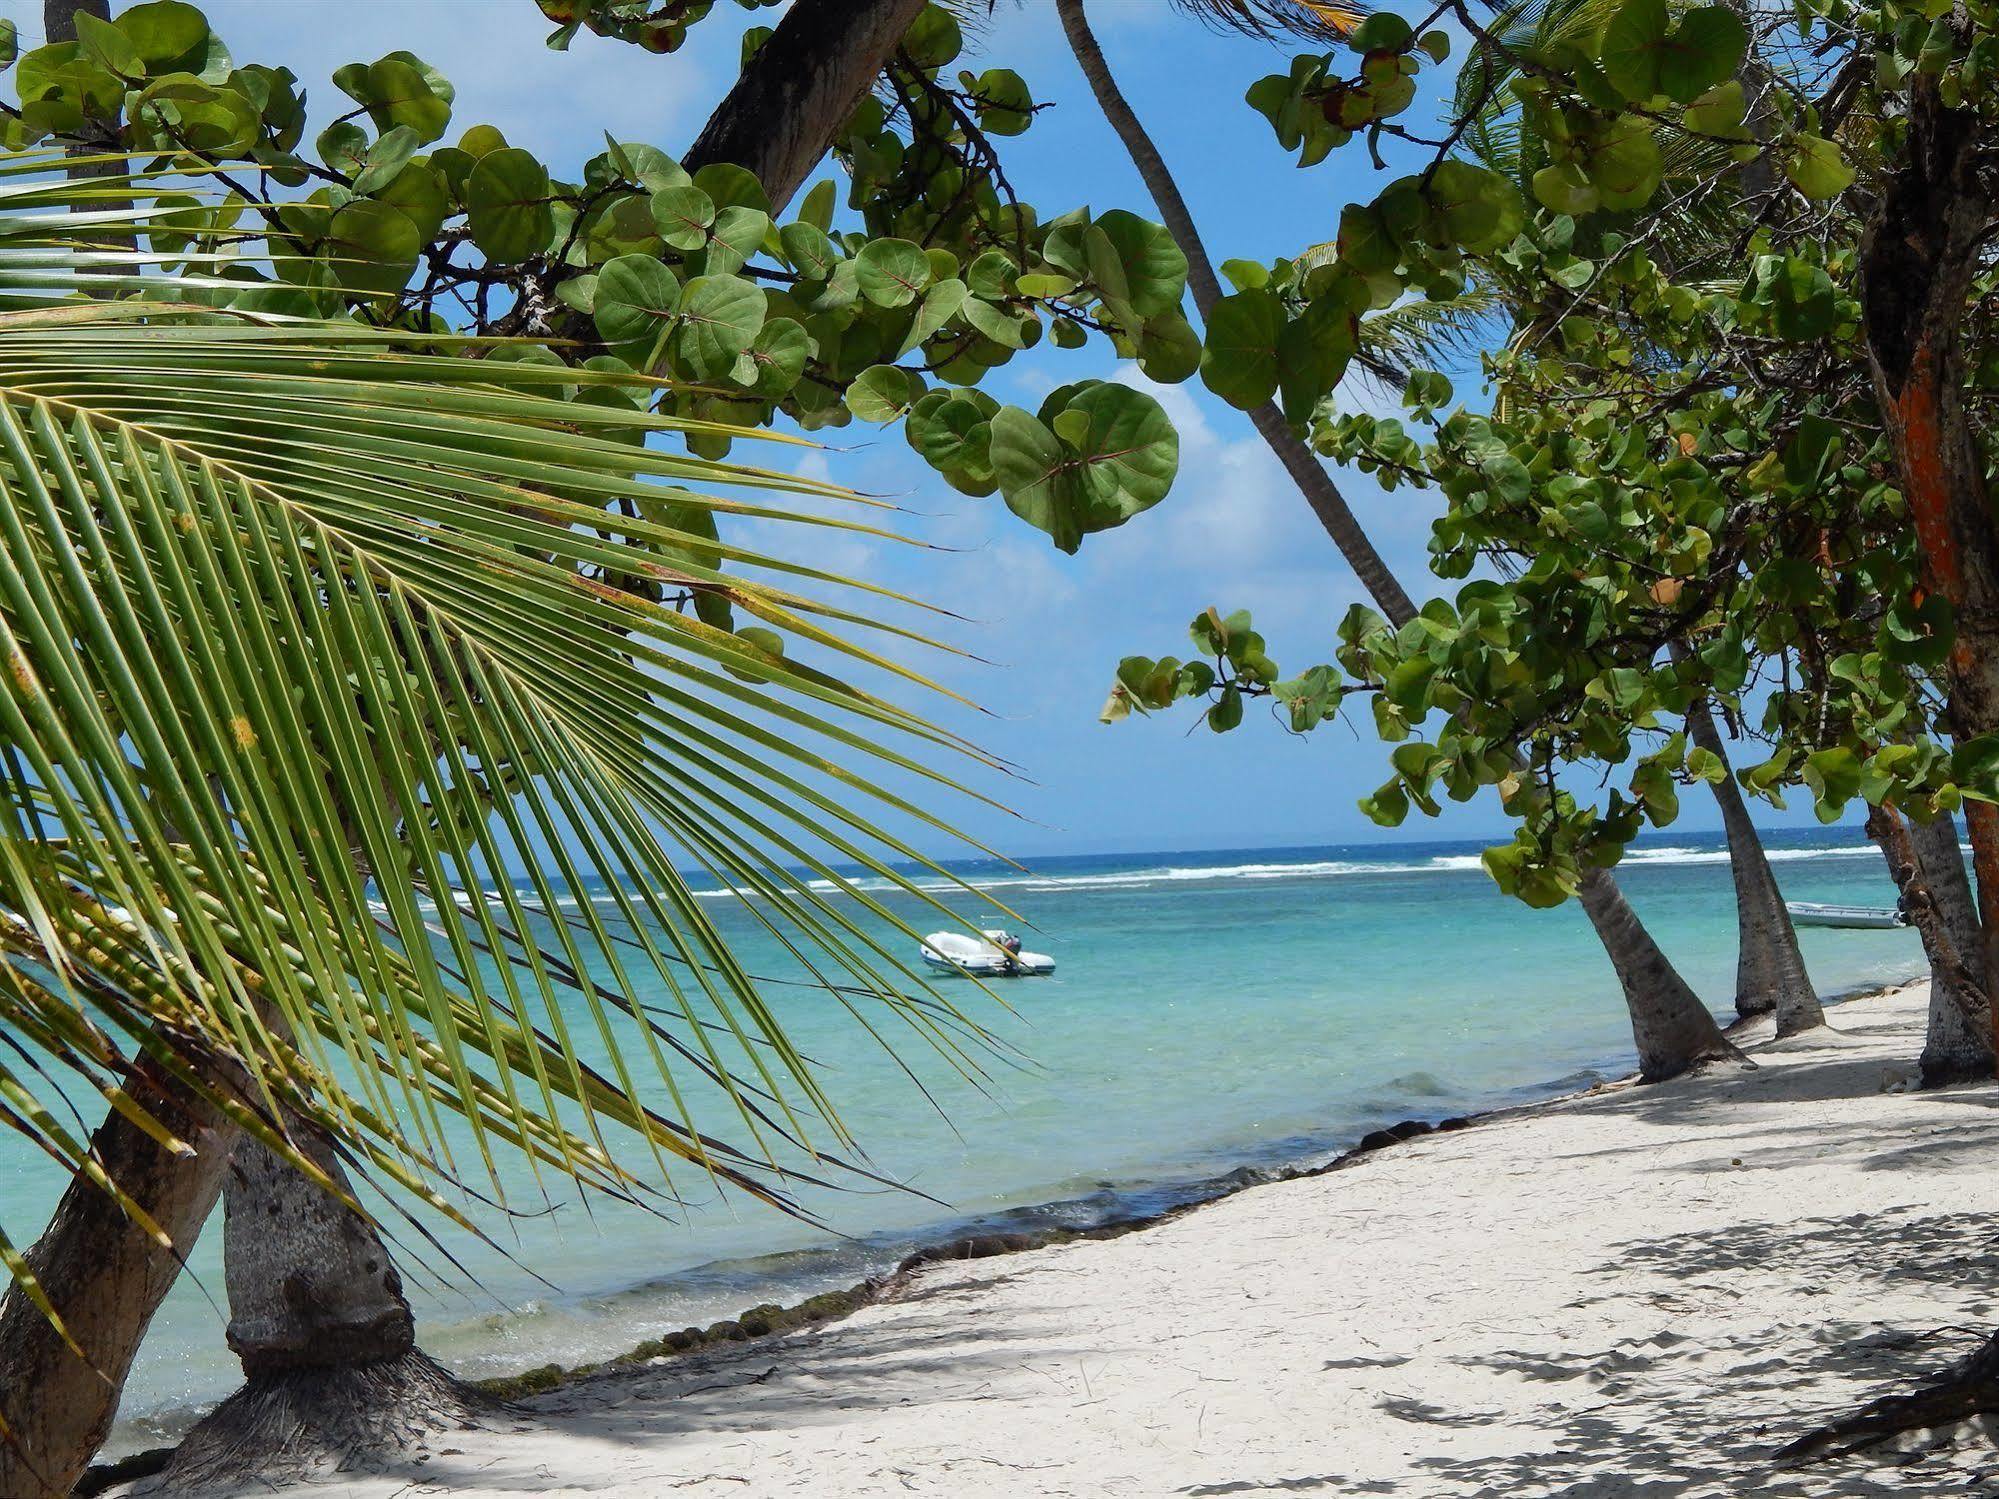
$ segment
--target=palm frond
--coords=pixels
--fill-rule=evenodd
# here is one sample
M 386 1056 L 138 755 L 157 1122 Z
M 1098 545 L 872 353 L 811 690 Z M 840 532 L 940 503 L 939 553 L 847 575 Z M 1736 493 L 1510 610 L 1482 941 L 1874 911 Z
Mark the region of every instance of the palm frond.
M 141 1057 L 313 1172 L 273 1121 L 305 1118 L 391 1183 L 453 1214 L 445 1189 L 483 1175 L 503 1202 L 496 1152 L 512 1152 L 594 1188 L 650 1202 L 688 1165 L 779 1204 L 852 1145 L 821 1078 L 788 1037 L 779 1008 L 715 924 L 683 865 L 734 889 L 807 974 L 888 1042 L 886 1020 L 955 1072 L 977 1079 L 983 1031 L 912 972 L 910 919 L 842 877 L 836 865 L 857 864 L 953 924 L 963 924 L 904 864 L 944 874 L 886 824 L 946 825 L 890 786 L 914 774 L 948 796 L 977 795 L 932 762 L 999 768 L 960 736 L 834 672 L 841 661 L 937 699 L 942 690 L 905 657 L 927 634 L 890 616 L 911 602 L 772 551 L 720 543 L 686 516 L 753 513 L 796 537 L 799 556 L 827 529 L 893 537 L 860 496 L 768 469 L 692 458 L 649 442 L 691 426 L 647 410 L 654 383 L 497 358 L 483 345 L 338 324 L 225 317 L 188 302 L 220 268 L 139 249 L 163 172 L 75 183 L 13 164 L 0 177 L 0 761 L 0 1021 L 39 1068 L 83 1082 L 120 1108 L 123 1072 Z M 0 1123 L 87 1175 L 88 1149 L 34 1099 L 62 1093 L 34 1068 L 0 1068 Z M 802 659 L 684 611 L 696 596 L 721 601 L 786 633 Z M 628 406 L 563 399 L 591 383 L 620 386 Z M 447 1116 L 463 1119 L 478 1157 L 455 1160 Z
M 1298 39 L 1324 42 L 1343 41 L 1367 14 L 1369 7 L 1354 0 L 1172 0 L 1180 10 L 1213 27 L 1265 40 Z
M 1411 299 L 1365 315 L 1359 321 L 1358 346 L 1364 354 L 1404 370 L 1439 368 L 1474 360 L 1503 333 L 1507 309 L 1502 299 L 1490 291 L 1473 287 L 1446 301 Z

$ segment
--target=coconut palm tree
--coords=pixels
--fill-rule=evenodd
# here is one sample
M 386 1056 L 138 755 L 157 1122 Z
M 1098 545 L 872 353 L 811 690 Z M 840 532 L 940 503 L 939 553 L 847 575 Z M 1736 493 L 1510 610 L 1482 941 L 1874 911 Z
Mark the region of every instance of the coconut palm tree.
M 1651 1081 L 1670 1077 L 1704 1063 L 1737 1055 L 1709 1011 L 1650 936 L 1607 870 L 1585 870 L 1578 896 L 1617 973 L 1629 1012 L 1642 1075 Z M 1098 103 L 1130 154 L 1165 223 L 1188 260 L 1188 282 L 1203 320 L 1223 294 L 1192 217 L 1166 164 L 1116 82 L 1089 25 L 1082 0 L 1056 0 L 1066 36 Z M 1374 545 L 1322 463 L 1295 433 L 1274 402 L 1251 410 L 1252 422 L 1384 616 L 1398 628 L 1416 616 L 1416 606 Z M 1181 0 L 1182 7 L 1213 21 L 1241 29 L 1267 28 L 1293 12 L 1319 34 L 1342 34 L 1355 12 L 1347 6 L 1270 4 L 1250 6 L 1229 0 Z
M 890 535 L 881 506 L 774 469 L 693 459 L 650 441 L 681 426 L 650 411 L 651 381 L 506 359 L 472 341 L 209 310 L 230 265 L 167 274 L 145 240 L 153 199 L 203 190 L 169 163 L 110 178 L 68 176 L 55 151 L 0 161 L 0 801 L 0 1121 L 73 1174 L 49 1227 L 31 1248 L 0 1218 L 0 1256 L 13 1280 L 0 1312 L 0 1494 L 65 1495 L 110 1424 L 130 1358 L 245 1141 L 358 1210 L 349 1174 L 476 1230 L 470 1199 L 510 1205 L 502 1161 L 664 1211 L 685 1170 L 797 1212 L 796 1185 L 848 1173 L 852 1140 L 765 984 L 745 970 L 691 885 L 721 881 L 815 984 L 889 1045 L 904 1036 L 949 1068 L 976 1077 L 982 1033 L 908 969 L 908 922 L 833 867 L 857 864 L 943 915 L 945 908 L 891 864 L 921 858 L 888 824 L 944 827 L 887 781 L 965 792 L 935 761 L 994 762 L 916 713 L 841 678 L 843 663 L 927 694 L 941 689 L 901 657 L 923 641 L 906 600 L 779 553 L 715 540 L 711 516 L 754 517 L 771 536 Z M 721 599 L 757 626 L 727 630 L 688 606 Z M 94 1134 L 74 1105 L 93 1091 L 106 1107 Z

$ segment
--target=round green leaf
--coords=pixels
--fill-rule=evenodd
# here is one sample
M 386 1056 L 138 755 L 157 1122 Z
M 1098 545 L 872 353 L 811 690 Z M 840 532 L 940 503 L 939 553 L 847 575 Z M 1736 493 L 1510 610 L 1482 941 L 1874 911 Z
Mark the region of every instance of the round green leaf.
M 1126 303 L 1141 318 L 1151 318 L 1179 306 L 1184 294 L 1188 269 L 1186 257 L 1165 227 L 1123 210 L 1113 210 L 1094 220 L 1114 249 L 1123 272 Z
M 946 66 L 958 56 L 963 46 L 962 31 L 955 15 L 935 3 L 926 5 L 904 35 L 902 49 L 917 68 L 933 70 Z
M 201 72 L 211 37 L 210 26 L 200 10 L 179 0 L 152 0 L 125 10 L 113 22 L 145 64 L 147 72 L 154 75 L 175 71 Z
M 762 247 L 771 227 L 769 216 L 761 210 L 739 205 L 729 205 L 718 210 L 701 270 L 709 274 L 736 274 Z
M 1605 25 L 1598 58 L 1603 72 L 1625 97 L 1640 102 L 1660 93 L 1660 58 L 1669 33 L 1669 17 L 1665 0 L 1626 0 Z
M 845 397 L 846 404 L 857 418 L 874 424 L 885 424 L 902 415 L 922 392 L 919 381 L 908 372 L 894 365 L 878 364 L 864 371 L 850 384 Z
M 546 169 L 530 152 L 512 147 L 493 151 L 479 158 L 466 181 L 465 194 L 469 227 L 475 245 L 494 263 L 518 263 L 547 248 L 554 226 L 550 181 Z
M 784 257 L 801 277 L 809 281 L 823 281 L 831 276 L 839 255 L 826 233 L 816 225 L 801 220 L 783 226 L 779 231 L 779 241 Z
M 333 72 L 334 84 L 366 109 L 379 134 L 397 125 L 409 125 L 424 144 L 440 138 L 449 122 L 451 101 L 456 96 L 450 84 L 435 70 L 411 54 L 395 51 L 370 64 L 349 64 Z
M 811 339 L 801 324 L 789 318 L 777 318 L 766 322 L 758 332 L 746 356 L 751 361 L 754 373 L 750 386 L 754 393 L 767 399 L 776 399 L 790 391 L 801 378 L 810 355 Z
M 1178 438 L 1162 407 L 1148 395 L 1119 384 L 1103 383 L 1086 388 L 1055 415 L 1053 427 L 1017 408 L 1004 408 L 992 418 L 992 463 L 1009 509 L 1048 534 L 1062 551 L 1075 552 L 1085 534 L 1114 527 L 1158 502 L 1169 490 L 1178 465 Z
M 690 183 L 669 188 L 651 194 L 651 211 L 660 234 L 666 244 L 682 251 L 695 251 L 706 245 L 709 227 L 715 220 L 715 204 L 706 192 Z
M 974 79 L 967 73 L 960 76 L 970 94 L 982 129 L 990 135 L 1011 136 L 1023 133 L 1032 121 L 1033 103 L 1028 86 L 1018 73 L 1010 69 L 996 68 L 987 70 Z
M 929 284 L 931 277 L 930 261 L 920 247 L 906 240 L 892 238 L 869 241 L 855 258 L 860 292 L 870 301 L 885 307 L 902 307 L 915 300 Z
M 340 285 L 376 292 L 397 292 L 405 285 L 422 249 L 423 239 L 415 223 L 398 209 L 373 200 L 357 197 L 333 212 L 321 250 Z
M 1277 343 L 1285 321 L 1282 306 L 1276 297 L 1261 290 L 1231 294 L 1216 303 L 1208 319 L 1206 344 L 1201 361 L 1202 380 L 1213 393 L 1239 409 L 1250 410 L 1270 400 L 1278 388 L 1279 374 Z
M 1727 6 L 1711 5 L 1687 11 L 1659 56 L 1659 89 L 1680 103 L 1690 103 L 1711 87 L 1735 75 L 1747 52 L 1748 34 L 1742 19 Z
M 718 211 L 728 207 L 744 207 L 767 213 L 771 209 L 768 196 L 758 179 L 746 169 L 735 164 L 717 162 L 704 166 L 693 175 L 692 182 L 709 196 Z
M 678 346 L 681 357 L 698 378 L 718 378 L 728 373 L 739 357 L 752 345 L 765 320 L 767 304 L 764 290 L 732 275 L 696 277 L 688 282 L 680 301 Z M 604 294 L 600 279 L 599 304 Z
M 1784 157 L 1786 175 L 1802 194 L 1811 199 L 1820 200 L 1836 197 L 1851 184 L 1855 176 L 1854 168 L 1846 162 L 1837 145 L 1824 137 L 1812 134 L 1800 134 L 1791 141 L 1791 149 Z
M 1519 194 L 1512 182 L 1494 172 L 1459 159 L 1446 159 L 1436 165 L 1424 193 L 1432 214 L 1432 222 L 1447 241 L 1473 254 L 1500 248 L 1517 236 L 1525 220 Z
M 672 273 L 653 256 L 623 255 L 606 263 L 598 272 L 593 304 L 593 319 L 601 336 L 611 345 L 650 344 L 679 309 L 681 291 Z
M 1177 384 L 1191 377 L 1199 368 L 1202 351 L 1200 337 L 1183 314 L 1174 309 L 1167 313 L 1148 319 L 1140 338 L 1138 352 L 1138 366 L 1148 378 L 1161 384 Z M 1057 329 L 1068 325 L 1057 323 Z

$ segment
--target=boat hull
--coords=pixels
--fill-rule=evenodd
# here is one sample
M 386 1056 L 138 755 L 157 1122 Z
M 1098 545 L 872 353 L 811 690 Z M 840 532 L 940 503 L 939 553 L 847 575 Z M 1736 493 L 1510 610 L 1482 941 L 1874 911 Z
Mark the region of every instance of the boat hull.
M 929 935 L 919 948 L 919 957 L 933 971 L 945 975 L 975 977 L 983 979 L 1046 976 L 1054 971 L 1055 961 L 1046 955 L 1028 952 L 1010 953 L 989 940 L 1003 934 L 992 932 L 983 934 L 987 940 L 978 940 L 961 933 L 940 932 Z
M 1787 910 L 1796 925 L 1882 930 L 1898 928 L 1907 924 L 1906 918 L 1896 909 L 1838 905 L 1807 902 L 1787 902 Z

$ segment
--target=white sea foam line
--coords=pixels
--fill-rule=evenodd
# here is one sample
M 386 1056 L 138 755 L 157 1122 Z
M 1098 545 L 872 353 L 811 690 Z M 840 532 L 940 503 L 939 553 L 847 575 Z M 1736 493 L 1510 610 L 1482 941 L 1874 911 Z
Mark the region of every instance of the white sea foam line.
M 1138 889 L 1179 883 L 1334 878 L 1356 875 L 1391 875 L 1476 872 L 1483 868 L 1480 855 L 1447 853 L 1420 862 L 1306 861 L 1295 863 L 1258 863 L 1224 866 L 1168 866 L 1149 869 L 1069 875 L 1020 874 L 986 879 L 967 877 L 966 883 L 979 892 L 1012 889 L 1042 892 L 1076 889 Z M 1717 864 L 1729 860 L 1726 849 L 1704 850 L 1683 845 L 1630 850 L 1622 863 L 1667 866 Z M 1771 863 L 1872 855 L 1877 851 L 1869 844 L 1843 847 L 1765 850 Z M 904 887 L 876 876 L 849 881 L 846 888 L 867 893 L 892 892 Z M 699 899 L 751 898 L 756 892 L 726 888 L 691 891 Z M 963 888 L 955 881 L 921 880 L 910 883 L 923 893 L 945 893 Z M 813 894 L 837 893 L 844 887 L 832 880 L 814 879 L 801 888 Z M 592 904 L 615 904 L 616 896 L 607 893 L 590 896 Z M 575 909 L 583 902 L 566 895 L 557 901 L 563 909 Z M 499 900 L 498 892 L 483 891 L 486 900 Z M 382 902 L 369 902 L 376 911 L 387 911 Z

